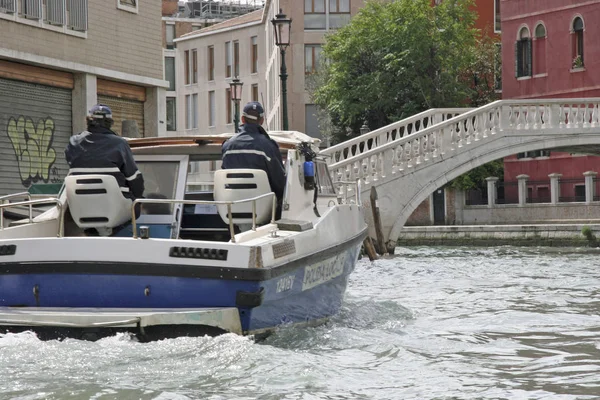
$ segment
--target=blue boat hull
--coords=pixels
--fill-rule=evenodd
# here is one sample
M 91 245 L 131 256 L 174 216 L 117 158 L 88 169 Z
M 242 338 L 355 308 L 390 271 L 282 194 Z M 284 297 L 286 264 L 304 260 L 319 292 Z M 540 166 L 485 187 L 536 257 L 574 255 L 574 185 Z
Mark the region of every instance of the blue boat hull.
M 186 276 L 172 276 L 176 266 L 164 266 L 164 274 L 160 274 L 160 270 L 147 264 L 129 264 L 120 271 L 118 265 L 107 266 L 108 273 L 99 273 L 104 267 L 99 263 L 51 263 L 32 266 L 4 266 L 0 278 L 0 307 L 61 307 L 84 308 L 142 308 L 146 309 L 183 308 L 238 307 L 243 333 L 250 334 L 264 332 L 282 324 L 308 323 L 324 319 L 338 312 L 342 303 L 348 277 L 353 270 L 360 250 L 360 241 L 354 241 L 339 252 L 321 260 L 311 257 L 274 268 L 268 279 L 257 280 L 236 276 L 215 277 L 213 273 L 203 277 L 201 273 L 190 273 Z

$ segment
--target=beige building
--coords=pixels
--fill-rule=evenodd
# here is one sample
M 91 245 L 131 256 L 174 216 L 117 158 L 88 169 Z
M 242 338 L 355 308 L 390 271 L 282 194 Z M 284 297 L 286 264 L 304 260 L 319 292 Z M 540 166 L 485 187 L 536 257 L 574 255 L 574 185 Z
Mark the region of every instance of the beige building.
M 233 107 L 230 97 L 229 85 L 232 78 L 238 76 L 243 85 L 241 107 L 250 100 L 259 100 L 265 108 L 266 116 L 264 125 L 267 130 L 278 130 L 282 128 L 280 67 L 280 51 L 275 45 L 271 21 L 280 10 L 291 19 L 291 44 L 286 53 L 289 129 L 301 131 L 316 137 L 321 135 L 315 114 L 316 108 L 311 102 L 305 87 L 305 76 L 315 71 L 319 61 L 321 46 L 327 32 L 345 25 L 363 4 L 363 0 L 266 0 L 264 9 L 187 34 L 175 40 L 178 63 L 176 67 L 177 75 L 184 78 L 177 81 L 177 134 L 190 134 L 234 132 Z
M 177 53 L 175 49 L 175 39 L 191 32 L 205 28 L 228 19 L 234 18 L 262 8 L 260 0 L 247 0 L 243 3 L 238 0 L 196 0 L 190 1 L 168 0 L 162 0 L 162 22 L 163 48 L 165 80 L 169 82 L 166 95 L 166 135 L 173 135 L 177 130 L 177 98 L 176 85 L 177 81 L 176 66 Z
M 156 136 L 165 134 L 165 90 L 168 84 L 164 80 L 161 28 L 161 2 L 140 2 L 134 0 L 0 0 L 0 122 L 0 195 L 25 189 L 34 183 L 60 183 L 68 170 L 63 151 L 72 133 L 85 129 L 85 116 L 94 103 L 103 102 L 113 109 L 116 131 L 138 132 L 140 136 Z

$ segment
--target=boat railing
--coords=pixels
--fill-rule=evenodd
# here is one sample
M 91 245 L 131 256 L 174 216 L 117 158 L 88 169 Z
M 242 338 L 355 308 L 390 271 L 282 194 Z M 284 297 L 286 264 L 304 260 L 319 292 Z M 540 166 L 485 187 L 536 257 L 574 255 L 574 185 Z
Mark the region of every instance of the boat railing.
M 256 230 L 257 225 L 256 216 L 256 204 L 259 200 L 270 197 L 272 198 L 271 223 L 275 222 L 276 209 L 277 205 L 277 199 L 273 191 L 265 194 L 251 198 L 241 200 L 229 201 L 207 201 L 199 200 L 177 199 L 144 199 L 146 198 L 135 199 L 132 204 L 132 223 L 133 239 L 138 237 L 137 231 L 136 204 L 172 204 L 195 205 L 226 205 L 229 224 L 228 223 L 232 242 L 235 242 L 235 232 L 232 214 L 232 206 L 252 202 L 252 230 Z
M 64 215 L 62 202 L 57 198 L 48 198 L 31 200 L 31 196 L 27 196 L 24 192 L 0 198 L 0 230 L 4 230 L 4 209 L 9 208 L 23 206 L 29 206 L 29 224 L 33 223 L 33 216 L 32 207 L 35 205 L 40 205 L 54 203 L 58 209 L 59 215 L 59 220 L 57 236 L 62 238 L 64 230 Z M 3 202 L 8 198 L 20 197 L 19 196 L 29 197 L 29 200 L 20 202 L 8 203 Z
M 10 199 L 18 198 L 22 198 L 26 197 L 27 201 L 31 201 L 32 197 L 30 193 L 28 192 L 18 192 L 20 193 L 16 193 L 0 197 L 0 205 L 4 204 L 6 200 L 10 202 Z M 3 208 L 0 214 L 0 229 L 3 229 L 4 221 L 4 212 Z M 33 217 L 33 209 L 31 205 L 29 207 L 29 220 L 31 224 Z
M 360 180 L 355 181 L 341 181 L 333 182 L 334 186 L 341 186 L 340 190 L 338 193 L 338 198 L 348 202 L 349 194 L 353 194 L 355 203 L 359 205 L 361 204 L 361 199 Z M 349 191 L 349 186 L 353 187 L 353 189 Z

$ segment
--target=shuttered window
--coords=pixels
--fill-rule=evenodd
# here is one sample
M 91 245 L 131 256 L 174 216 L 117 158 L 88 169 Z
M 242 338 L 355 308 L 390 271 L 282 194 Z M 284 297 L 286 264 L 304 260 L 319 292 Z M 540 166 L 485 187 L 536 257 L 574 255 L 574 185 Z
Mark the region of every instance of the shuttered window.
M 515 44 L 515 70 L 517 78 L 521 77 L 532 76 L 532 42 L 529 34 L 529 30 L 525 27 L 523 27 L 520 32 L 519 39 Z

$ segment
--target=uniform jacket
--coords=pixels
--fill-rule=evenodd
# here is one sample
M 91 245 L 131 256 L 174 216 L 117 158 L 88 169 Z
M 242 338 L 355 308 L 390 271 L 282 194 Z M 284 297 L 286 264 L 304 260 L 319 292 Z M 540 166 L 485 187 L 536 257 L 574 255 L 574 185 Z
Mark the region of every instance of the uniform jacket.
M 246 124 L 240 126 L 240 132 L 225 142 L 222 148 L 222 168 L 226 169 L 247 168 L 264 170 L 268 176 L 271 189 L 276 195 L 278 199 L 282 199 L 286 180 L 282 159 L 278 144 L 270 138 L 264 129 L 259 124 Z
M 66 159 L 70 167 L 69 175 L 92 174 L 107 174 L 115 177 L 125 197 L 135 199 L 143 196 L 144 188 L 144 180 L 135 162 L 130 148 L 126 140 L 109 129 L 102 127 L 89 127 L 88 131 L 72 136 L 65 150 Z

